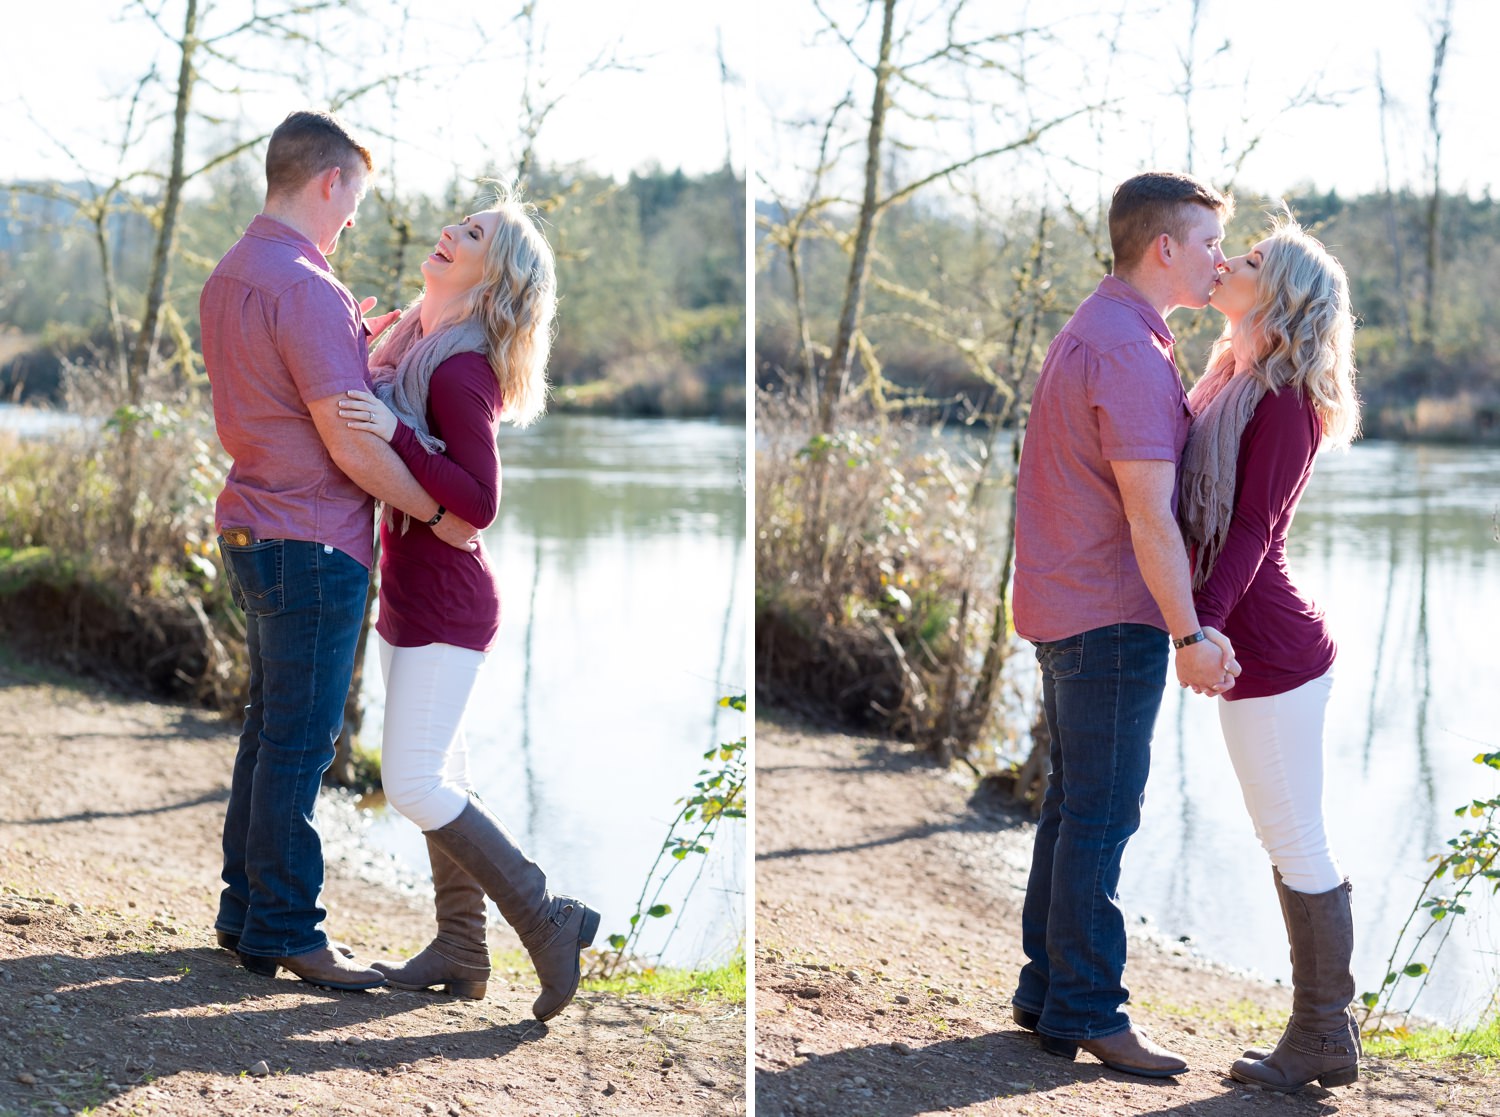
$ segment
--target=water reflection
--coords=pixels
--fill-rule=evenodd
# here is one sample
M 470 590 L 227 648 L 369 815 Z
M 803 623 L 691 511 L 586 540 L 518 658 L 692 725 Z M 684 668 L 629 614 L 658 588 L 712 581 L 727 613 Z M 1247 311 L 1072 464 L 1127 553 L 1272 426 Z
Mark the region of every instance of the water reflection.
M 1294 575 L 1326 612 L 1340 649 L 1327 730 L 1325 803 L 1332 846 L 1355 887 L 1357 984 L 1360 991 L 1378 989 L 1394 942 L 1431 867 L 1428 862 L 1463 825 L 1452 812 L 1459 805 L 1500 791 L 1497 773 L 1472 763 L 1474 754 L 1500 748 L 1489 623 L 1500 614 L 1500 545 L 1492 538 L 1500 463 L 1496 450 L 1373 445 L 1321 459 L 1294 526 L 1289 556 Z M 1287 947 L 1264 856 L 1253 835 L 1210 703 L 1170 687 L 1158 728 L 1142 829 L 1127 853 L 1121 893 L 1128 910 L 1149 916 L 1169 935 L 1190 935 L 1207 956 L 1288 981 Z M 1500 906 L 1484 895 L 1457 922 L 1417 1010 L 1449 1020 L 1472 1018 L 1496 986 Z
M 573 891 L 604 911 L 601 935 L 623 931 L 680 799 L 691 791 L 709 747 L 744 733 L 739 714 L 718 707 L 719 698 L 745 689 L 744 428 L 709 422 L 624 420 L 549 416 L 530 432 L 502 432 L 503 495 L 498 522 L 485 534 L 502 582 L 502 627 L 467 717 L 472 776 L 485 800 L 523 839 L 558 887 Z M 727 822 L 676 937 L 668 945 L 666 920 L 643 939 L 645 951 L 668 948 L 668 961 L 684 965 L 725 958 L 743 938 L 744 827 Z M 377 821 L 373 840 L 414 865 L 425 866 L 425 848 L 413 826 L 391 813 Z M 381 689 L 377 659 L 367 663 L 367 738 L 379 740 Z M 665 900 L 677 909 L 693 863 L 688 861 Z

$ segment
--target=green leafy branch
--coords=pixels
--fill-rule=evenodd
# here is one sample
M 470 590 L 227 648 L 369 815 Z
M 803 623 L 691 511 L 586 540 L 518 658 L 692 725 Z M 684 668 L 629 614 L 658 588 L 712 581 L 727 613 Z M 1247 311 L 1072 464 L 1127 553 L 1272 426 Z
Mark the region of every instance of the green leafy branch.
M 1377 1012 L 1383 1017 L 1390 1011 L 1396 991 L 1404 979 L 1419 980 L 1406 1011 L 1409 1012 L 1430 978 L 1431 966 L 1451 933 L 1455 922 L 1447 917 L 1463 915 L 1467 909 L 1464 901 L 1480 886 L 1487 882 L 1492 893 L 1500 890 L 1500 868 L 1495 863 L 1500 850 L 1500 795 L 1486 800 L 1474 800 L 1454 810 L 1456 817 L 1481 820 L 1476 828 L 1466 828 L 1448 842 L 1449 852 L 1428 858 L 1436 864 L 1424 882 L 1416 903 L 1403 925 L 1387 963 L 1387 973 L 1379 991 L 1364 992 L 1360 999 L 1365 1008 L 1362 1026 Z M 1474 762 L 1500 771 L 1500 751 L 1474 756 Z M 1428 939 L 1436 933 L 1437 937 L 1426 964 L 1416 958 Z M 1412 926 L 1424 910 L 1430 918 L 1417 929 Z M 1446 887 L 1450 880 L 1456 886 L 1449 892 Z
M 746 737 L 742 736 L 736 741 L 716 746 L 703 755 L 717 766 L 701 770 L 692 794 L 677 800 L 681 808 L 668 829 L 668 834 L 646 878 L 627 932 L 609 935 L 610 950 L 593 976 L 612 977 L 626 959 L 633 957 L 648 920 L 670 916 L 674 909 L 661 900 L 668 884 L 690 854 L 707 855 L 722 820 L 746 818 L 745 792 L 747 776 Z M 721 698 L 719 706 L 744 712 L 747 706 L 744 695 Z M 697 886 L 707 863 L 706 857 L 697 864 L 697 871 L 684 896 L 684 905 Z M 680 911 L 662 947 L 663 953 L 681 923 Z

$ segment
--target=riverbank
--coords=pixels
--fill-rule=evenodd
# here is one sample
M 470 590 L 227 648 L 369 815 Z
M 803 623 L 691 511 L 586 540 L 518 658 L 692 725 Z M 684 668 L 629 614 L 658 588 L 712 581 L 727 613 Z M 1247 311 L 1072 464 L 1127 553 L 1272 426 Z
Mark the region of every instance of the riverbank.
M 193 1117 L 301 1112 L 323 1114 L 739 1114 L 745 1112 L 744 1008 L 721 1000 L 583 992 L 567 1011 L 545 1026 L 529 1015 L 535 980 L 509 928 L 491 928 L 490 944 L 502 962 L 483 1002 L 381 989 L 364 994 L 323 991 L 284 975 L 275 982 L 249 974 L 212 942 L 219 836 L 237 727 L 200 710 L 127 698 L 7 659 L 0 662 L 0 1079 L 0 1115 L 75 1113 Z M 367 958 L 402 956 L 420 948 L 430 934 L 430 897 L 370 882 L 369 854 L 355 843 L 331 841 L 325 903 L 329 930 Z
M 1034 1038 L 1010 1023 L 1009 998 L 1020 963 L 1019 921 L 1033 829 L 1027 817 L 995 803 L 976 800 L 968 782 L 901 744 L 819 730 L 764 712 L 756 727 L 756 1112 L 763 1117 L 859 1113 L 867 1117 L 906 1117 L 937 1112 L 1075 1117 L 1127 1114 L 1332 1114 L 1389 1117 L 1434 1113 L 1480 1116 L 1500 1112 L 1500 1070 L 1479 1060 L 1366 1059 L 1358 1084 L 1329 1092 L 1313 1085 L 1290 1097 L 1249 1089 L 1228 1079 L 1228 1066 L 1245 1046 L 1274 1043 L 1290 1007 L 1289 992 L 1196 958 L 1180 944 L 1142 935 L 1131 940 L 1131 1015 L 1162 1043 L 1184 1054 L 1193 1069 L 1175 1080 L 1154 1082 L 1111 1072 L 1084 1054 L 1072 1065 L 1040 1052 Z

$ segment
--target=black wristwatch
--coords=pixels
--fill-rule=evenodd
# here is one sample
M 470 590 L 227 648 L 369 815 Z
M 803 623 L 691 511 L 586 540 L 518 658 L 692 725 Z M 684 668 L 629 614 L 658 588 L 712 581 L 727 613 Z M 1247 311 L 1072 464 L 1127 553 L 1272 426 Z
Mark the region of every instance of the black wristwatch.
M 1189 635 L 1181 638 L 1173 638 L 1171 642 L 1174 648 L 1179 650 L 1207 639 L 1206 635 L 1201 629 Z
M 446 511 L 445 506 L 439 505 L 437 511 L 433 517 L 426 521 L 427 526 L 431 527 L 436 525 L 443 517 Z

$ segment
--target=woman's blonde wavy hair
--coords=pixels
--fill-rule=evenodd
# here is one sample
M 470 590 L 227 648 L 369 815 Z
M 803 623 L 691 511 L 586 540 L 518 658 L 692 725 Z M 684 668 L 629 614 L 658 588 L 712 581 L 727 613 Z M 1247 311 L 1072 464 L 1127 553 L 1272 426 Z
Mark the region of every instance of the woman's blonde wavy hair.
M 1287 213 L 1275 218 L 1258 272 L 1255 303 L 1232 334 L 1228 325 L 1213 345 L 1207 367 L 1211 373 L 1224 362 L 1234 362 L 1261 381 L 1269 392 L 1292 386 L 1312 401 L 1322 423 L 1325 446 L 1346 448 L 1358 434 L 1360 404 L 1356 393 L 1353 345 L 1355 322 L 1351 310 L 1347 276 L 1341 264 Z
M 541 230 L 537 208 L 508 187 L 497 187 L 494 202 L 480 212 L 498 216 L 484 259 L 484 278 L 455 303 L 454 319 L 478 318 L 487 338 L 486 356 L 501 388 L 502 419 L 524 428 L 544 412 L 549 389 L 546 374 L 557 302 L 557 290 L 554 254 Z

